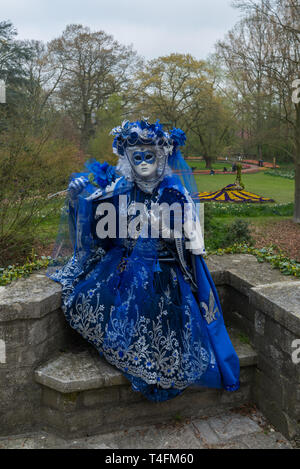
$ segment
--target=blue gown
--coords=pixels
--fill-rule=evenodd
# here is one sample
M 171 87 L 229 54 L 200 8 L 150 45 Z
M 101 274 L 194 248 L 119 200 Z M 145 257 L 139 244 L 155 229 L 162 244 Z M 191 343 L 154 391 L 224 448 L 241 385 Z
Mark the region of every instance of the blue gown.
M 69 325 L 96 347 L 100 355 L 120 370 L 131 383 L 133 390 L 139 391 L 148 399 L 154 401 L 164 401 L 175 397 L 189 386 L 194 385 L 225 389 L 232 391 L 239 388 L 239 362 L 226 331 L 217 292 L 202 256 L 194 256 L 194 268 L 191 262 L 191 256 L 186 250 L 184 254 L 195 281 L 191 282 L 186 273 L 182 271 L 173 240 L 147 238 L 135 240 L 128 238 L 97 239 L 95 228 L 97 218 L 94 213 L 101 200 L 93 203 L 89 216 L 83 216 L 85 233 L 83 237 L 94 240 L 93 246 L 83 258 L 75 254 L 62 268 L 58 268 L 48 276 L 62 285 L 62 308 Z M 134 200 L 145 203 L 149 207 L 152 200 L 160 200 L 157 188 L 151 196 L 143 192 L 134 183 L 127 193 L 129 201 Z M 78 215 L 71 206 L 69 212 L 71 231 L 76 235 Z M 117 196 L 109 199 L 119 211 Z

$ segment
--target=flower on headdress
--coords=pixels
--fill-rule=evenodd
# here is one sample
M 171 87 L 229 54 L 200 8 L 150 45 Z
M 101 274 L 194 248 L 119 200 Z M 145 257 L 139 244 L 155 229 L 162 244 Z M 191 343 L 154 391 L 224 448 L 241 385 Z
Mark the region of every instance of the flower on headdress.
M 164 131 L 158 119 L 155 123 L 149 123 L 147 118 L 143 118 L 139 121 L 133 122 L 123 121 L 122 125 L 115 128 L 110 132 L 114 136 L 113 151 L 120 156 L 124 156 L 124 149 L 129 146 L 140 145 L 156 145 L 160 147 L 167 147 L 171 149 L 172 143 L 170 139 L 170 135 Z
M 185 145 L 186 137 L 185 132 L 182 130 L 178 128 L 173 128 L 170 136 L 175 146 L 183 146 Z
M 89 177 L 90 182 L 93 184 L 103 188 L 115 181 L 116 175 L 114 167 L 105 162 L 102 164 L 95 160 L 86 163 L 85 165 L 90 172 Z
M 129 137 L 128 139 L 129 143 L 134 144 L 138 138 L 138 133 L 136 132 L 132 132 Z

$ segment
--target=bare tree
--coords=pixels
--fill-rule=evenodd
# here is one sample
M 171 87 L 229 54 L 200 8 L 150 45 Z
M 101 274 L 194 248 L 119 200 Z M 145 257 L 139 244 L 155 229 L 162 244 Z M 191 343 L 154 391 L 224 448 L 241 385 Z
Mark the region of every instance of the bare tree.
M 40 119 L 45 109 L 55 102 L 53 102 L 53 95 L 63 77 L 64 70 L 57 64 L 52 62 L 49 48 L 41 41 L 30 40 L 26 42 L 32 51 L 32 54 L 29 60 L 27 60 L 25 67 L 28 79 L 26 85 L 27 93 L 31 103 L 32 115 L 38 120 Z
M 82 149 L 86 149 L 90 138 L 94 132 L 92 120 L 97 111 L 104 106 L 107 99 L 114 93 L 123 91 L 139 62 L 137 55 L 131 48 L 120 44 L 103 31 L 92 32 L 89 28 L 76 23 L 67 26 L 61 36 L 50 43 L 49 47 L 52 63 L 61 68 L 62 75 L 58 88 L 58 97 L 60 106 L 69 114 L 80 132 Z
M 293 92 L 293 83 L 299 76 L 299 57 L 300 51 L 299 44 L 300 18 L 299 3 L 294 0 L 235 0 L 234 5 L 245 12 L 245 16 L 235 29 L 231 31 L 226 39 L 218 44 L 218 51 L 225 61 L 230 75 L 235 82 L 238 91 L 245 102 L 255 103 L 256 137 L 260 144 L 270 142 L 270 137 L 274 137 L 272 144 L 279 149 L 283 142 L 278 140 L 278 136 L 268 128 L 268 123 L 272 119 L 276 120 L 280 131 L 282 123 L 285 132 L 284 136 L 286 140 L 285 151 L 290 154 L 295 163 L 295 202 L 294 221 L 300 224 L 300 105 L 299 100 L 292 100 Z M 240 88 L 246 84 L 246 93 Z M 264 132 L 265 128 L 269 134 Z

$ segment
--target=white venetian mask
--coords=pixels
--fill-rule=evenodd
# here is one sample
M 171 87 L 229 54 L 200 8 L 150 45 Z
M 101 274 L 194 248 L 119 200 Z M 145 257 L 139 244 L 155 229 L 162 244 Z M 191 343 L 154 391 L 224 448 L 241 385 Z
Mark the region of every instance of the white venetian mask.
M 146 145 L 148 146 L 138 146 L 127 149 L 127 153 L 130 160 L 131 166 L 136 174 L 146 180 L 154 178 L 157 174 L 158 162 L 157 154 L 156 150 L 154 146 Z

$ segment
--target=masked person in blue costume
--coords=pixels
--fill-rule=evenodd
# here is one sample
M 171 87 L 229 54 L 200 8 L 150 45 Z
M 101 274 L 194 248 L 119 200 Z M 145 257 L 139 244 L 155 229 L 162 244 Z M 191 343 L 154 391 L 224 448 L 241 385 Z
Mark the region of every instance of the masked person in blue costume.
M 150 124 L 147 119 L 131 123 L 127 121 L 111 131 L 114 136 L 113 151 L 120 157 L 116 167 L 94 161 L 86 162 L 87 172 L 73 175 L 68 190 L 68 197 L 58 238 L 54 264 L 49 268 L 48 276 L 62 285 L 62 308 L 69 325 L 96 347 L 100 355 L 120 370 L 131 383 L 133 390 L 141 392 L 148 400 L 163 401 L 176 397 L 189 386 L 195 385 L 235 391 L 239 388 L 239 361 L 226 330 L 217 291 L 203 257 L 205 253 L 197 202 L 197 187 L 191 171 L 179 151 L 186 139 L 183 131 L 175 128 L 169 132 L 164 131 L 161 123 Z

